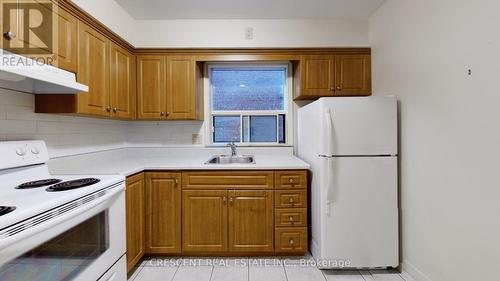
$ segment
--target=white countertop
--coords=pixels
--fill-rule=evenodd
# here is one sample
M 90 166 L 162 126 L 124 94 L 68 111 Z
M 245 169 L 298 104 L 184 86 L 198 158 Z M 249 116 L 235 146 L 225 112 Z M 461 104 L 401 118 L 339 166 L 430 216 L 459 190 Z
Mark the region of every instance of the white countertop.
M 54 174 L 120 174 L 126 176 L 146 170 L 272 170 L 308 169 L 309 165 L 293 155 L 293 147 L 238 147 L 238 155 L 254 155 L 256 164 L 203 164 L 213 155 L 230 153 L 228 148 L 182 147 L 135 147 L 133 148 L 125 148 L 85 154 L 51 159 L 48 163 L 50 172 Z

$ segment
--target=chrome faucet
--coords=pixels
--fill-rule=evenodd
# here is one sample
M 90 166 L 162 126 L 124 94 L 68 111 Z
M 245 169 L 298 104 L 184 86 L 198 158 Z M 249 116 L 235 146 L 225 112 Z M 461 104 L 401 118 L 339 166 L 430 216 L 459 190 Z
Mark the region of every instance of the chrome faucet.
M 234 142 L 230 142 L 226 145 L 231 148 L 231 155 L 233 156 L 237 156 L 237 152 L 236 150 L 237 146 Z

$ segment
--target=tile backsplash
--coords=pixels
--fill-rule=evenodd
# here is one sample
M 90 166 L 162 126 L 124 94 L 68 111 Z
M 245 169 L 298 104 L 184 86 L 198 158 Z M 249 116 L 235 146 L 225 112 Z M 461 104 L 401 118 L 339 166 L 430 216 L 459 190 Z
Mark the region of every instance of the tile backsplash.
M 116 148 L 132 145 L 132 146 L 153 145 L 163 146 L 174 145 L 192 145 L 192 134 L 203 133 L 203 122 L 188 121 L 166 122 L 138 121 L 124 121 L 50 114 L 42 114 L 34 113 L 34 95 L 0 89 L 0 140 L 15 140 L 38 139 L 44 140 L 47 144 L 51 158 L 55 157 Z

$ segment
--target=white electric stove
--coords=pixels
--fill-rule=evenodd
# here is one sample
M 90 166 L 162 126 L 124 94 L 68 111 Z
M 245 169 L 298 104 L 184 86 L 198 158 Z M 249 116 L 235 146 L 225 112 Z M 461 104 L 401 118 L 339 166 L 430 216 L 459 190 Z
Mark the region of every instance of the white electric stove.
M 126 280 L 125 251 L 125 226 L 124 177 L 119 175 L 58 175 L 50 174 L 46 163 L 49 159 L 47 149 L 43 141 L 0 142 L 0 280 L 111 280 Z

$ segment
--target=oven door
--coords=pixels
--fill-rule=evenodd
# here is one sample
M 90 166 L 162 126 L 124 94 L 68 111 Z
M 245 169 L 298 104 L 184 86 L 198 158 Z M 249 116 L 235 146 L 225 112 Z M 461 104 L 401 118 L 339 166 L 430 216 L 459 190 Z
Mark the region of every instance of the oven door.
M 35 280 L 49 280 L 53 281 L 64 280 L 97 280 L 107 272 L 125 253 L 125 216 L 124 183 L 119 184 L 102 190 L 50 211 L 50 214 L 42 214 L 29 220 L 13 226 L 0 232 L 0 280 L 4 281 Z

